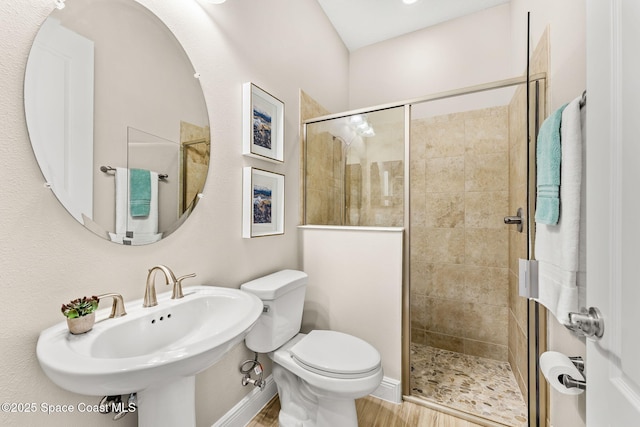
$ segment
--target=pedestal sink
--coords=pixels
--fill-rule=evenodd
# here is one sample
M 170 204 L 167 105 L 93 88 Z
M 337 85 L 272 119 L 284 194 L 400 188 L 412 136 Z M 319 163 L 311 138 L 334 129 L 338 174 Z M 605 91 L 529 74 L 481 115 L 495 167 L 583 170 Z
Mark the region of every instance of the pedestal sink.
M 128 315 L 117 318 L 107 318 L 109 310 L 97 311 L 98 320 L 92 330 L 82 335 L 70 335 L 65 321 L 42 331 L 37 344 L 37 357 L 44 372 L 57 385 L 75 393 L 98 396 L 137 393 L 139 426 L 195 426 L 195 375 L 219 361 L 233 346 L 242 341 L 262 312 L 263 304 L 257 297 L 237 289 L 208 286 L 184 287 L 184 298 L 171 300 L 171 292 L 159 294 L 157 307 L 142 308 L 142 299 L 125 303 Z

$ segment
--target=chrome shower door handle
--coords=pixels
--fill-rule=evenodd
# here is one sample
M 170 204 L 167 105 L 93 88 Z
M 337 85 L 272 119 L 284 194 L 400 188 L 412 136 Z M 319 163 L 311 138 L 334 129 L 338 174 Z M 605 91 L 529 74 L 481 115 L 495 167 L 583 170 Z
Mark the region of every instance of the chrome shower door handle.
M 504 217 L 504 223 L 509 225 L 512 224 L 517 224 L 517 229 L 518 233 L 523 231 L 522 208 L 518 208 L 516 216 L 508 216 Z

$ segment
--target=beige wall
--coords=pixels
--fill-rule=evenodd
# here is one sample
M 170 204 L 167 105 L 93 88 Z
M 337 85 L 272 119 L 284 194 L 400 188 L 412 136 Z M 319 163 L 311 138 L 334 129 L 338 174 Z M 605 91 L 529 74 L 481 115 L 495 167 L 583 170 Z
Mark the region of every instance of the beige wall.
M 380 352 L 385 377 L 398 381 L 401 379 L 402 327 L 403 228 L 338 227 L 304 226 L 299 229 L 302 244 L 303 266 L 309 277 L 303 317 L 303 332 L 315 329 L 330 329 L 354 335 L 367 341 Z
M 505 4 L 425 29 L 359 49 L 351 53 L 350 59 L 349 100 L 350 108 L 359 108 L 392 102 L 512 77 L 511 71 L 509 5 Z M 508 98 L 498 105 L 508 103 Z
M 506 107 L 496 107 L 412 121 L 411 162 L 411 305 L 412 341 L 466 354 L 507 361 L 508 328 L 508 229 L 501 219 L 508 214 L 508 145 L 508 111 Z
M 512 75 L 520 75 L 526 68 L 527 12 L 531 12 L 531 54 L 545 30 L 549 29 L 550 58 L 549 63 L 549 106 L 551 111 L 570 101 L 582 93 L 586 86 L 586 0 L 511 0 L 511 44 L 510 55 L 512 59 Z
M 172 29 L 201 75 L 212 131 L 212 160 L 203 198 L 183 228 L 157 244 L 141 247 L 123 247 L 97 238 L 74 221 L 45 187 L 29 143 L 24 117 L 22 94 L 24 70 L 30 46 L 39 26 L 54 6 L 51 0 L 32 0 L 0 4 L 0 115 L 3 124 L 0 139 L 0 228 L 3 234 L 0 243 L 0 296 L 4 304 L 0 314 L 1 365 L 0 398 L 1 402 L 96 403 L 96 397 L 82 396 L 61 390 L 45 377 L 36 360 L 35 345 L 40 331 L 64 319 L 59 312 L 60 303 L 79 296 L 118 291 L 128 301 L 142 297 L 148 267 L 161 263 L 169 265 L 177 274 L 198 273 L 198 277 L 186 283 L 238 287 L 240 283 L 281 268 L 299 268 L 297 234 L 299 198 L 297 184 L 299 175 L 298 104 L 300 87 L 332 111 L 347 109 L 348 52 L 314 0 L 256 2 L 252 0 L 235 0 L 216 7 L 204 1 L 169 2 L 162 0 L 140 0 Z M 285 102 L 285 164 L 277 165 L 241 156 L 242 82 L 253 81 Z M 249 164 L 286 174 L 285 235 L 248 240 L 241 238 L 242 208 L 242 167 Z M 252 356 L 240 345 L 221 363 L 197 376 L 197 415 L 199 425 L 211 425 L 251 390 L 240 385 L 239 363 Z M 113 426 L 111 417 L 98 414 L 0 414 L 2 426 L 46 425 L 63 426 L 78 424 Z M 135 426 L 135 417 L 128 416 L 118 423 L 123 426 Z

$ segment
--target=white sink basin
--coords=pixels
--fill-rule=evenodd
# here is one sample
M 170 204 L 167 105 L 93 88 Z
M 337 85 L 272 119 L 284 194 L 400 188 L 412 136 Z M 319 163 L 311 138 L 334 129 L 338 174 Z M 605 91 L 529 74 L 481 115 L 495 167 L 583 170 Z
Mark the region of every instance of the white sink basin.
M 125 303 L 128 315 L 118 318 L 107 319 L 110 309 L 97 311 L 97 322 L 90 332 L 80 335 L 70 335 L 65 321 L 41 332 L 37 346 L 37 357 L 46 375 L 58 386 L 77 393 L 89 395 L 117 395 L 164 387 L 194 375 L 214 364 L 237 343 L 241 342 L 262 313 L 263 303 L 255 296 L 238 289 L 206 286 L 184 287 L 184 298 L 172 300 L 169 292 L 158 295 L 158 305 L 150 308 L 142 308 L 142 299 Z M 139 394 L 139 406 L 143 404 Z

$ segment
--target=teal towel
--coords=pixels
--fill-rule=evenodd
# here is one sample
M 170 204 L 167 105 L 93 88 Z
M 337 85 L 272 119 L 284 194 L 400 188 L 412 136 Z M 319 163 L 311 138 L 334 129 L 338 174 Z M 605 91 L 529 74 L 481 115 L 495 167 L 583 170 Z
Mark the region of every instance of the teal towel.
M 141 217 L 148 216 L 150 211 L 151 193 L 151 175 L 149 170 L 137 169 L 130 169 L 130 192 L 129 196 L 130 202 L 130 213 L 132 217 Z
M 537 191 L 535 221 L 542 224 L 553 225 L 558 223 L 560 211 L 560 199 L 559 194 L 561 171 L 561 145 L 560 132 L 562 117 L 562 113 L 567 104 L 565 104 L 549 116 L 543 123 L 540 128 L 537 140 L 536 155 Z

